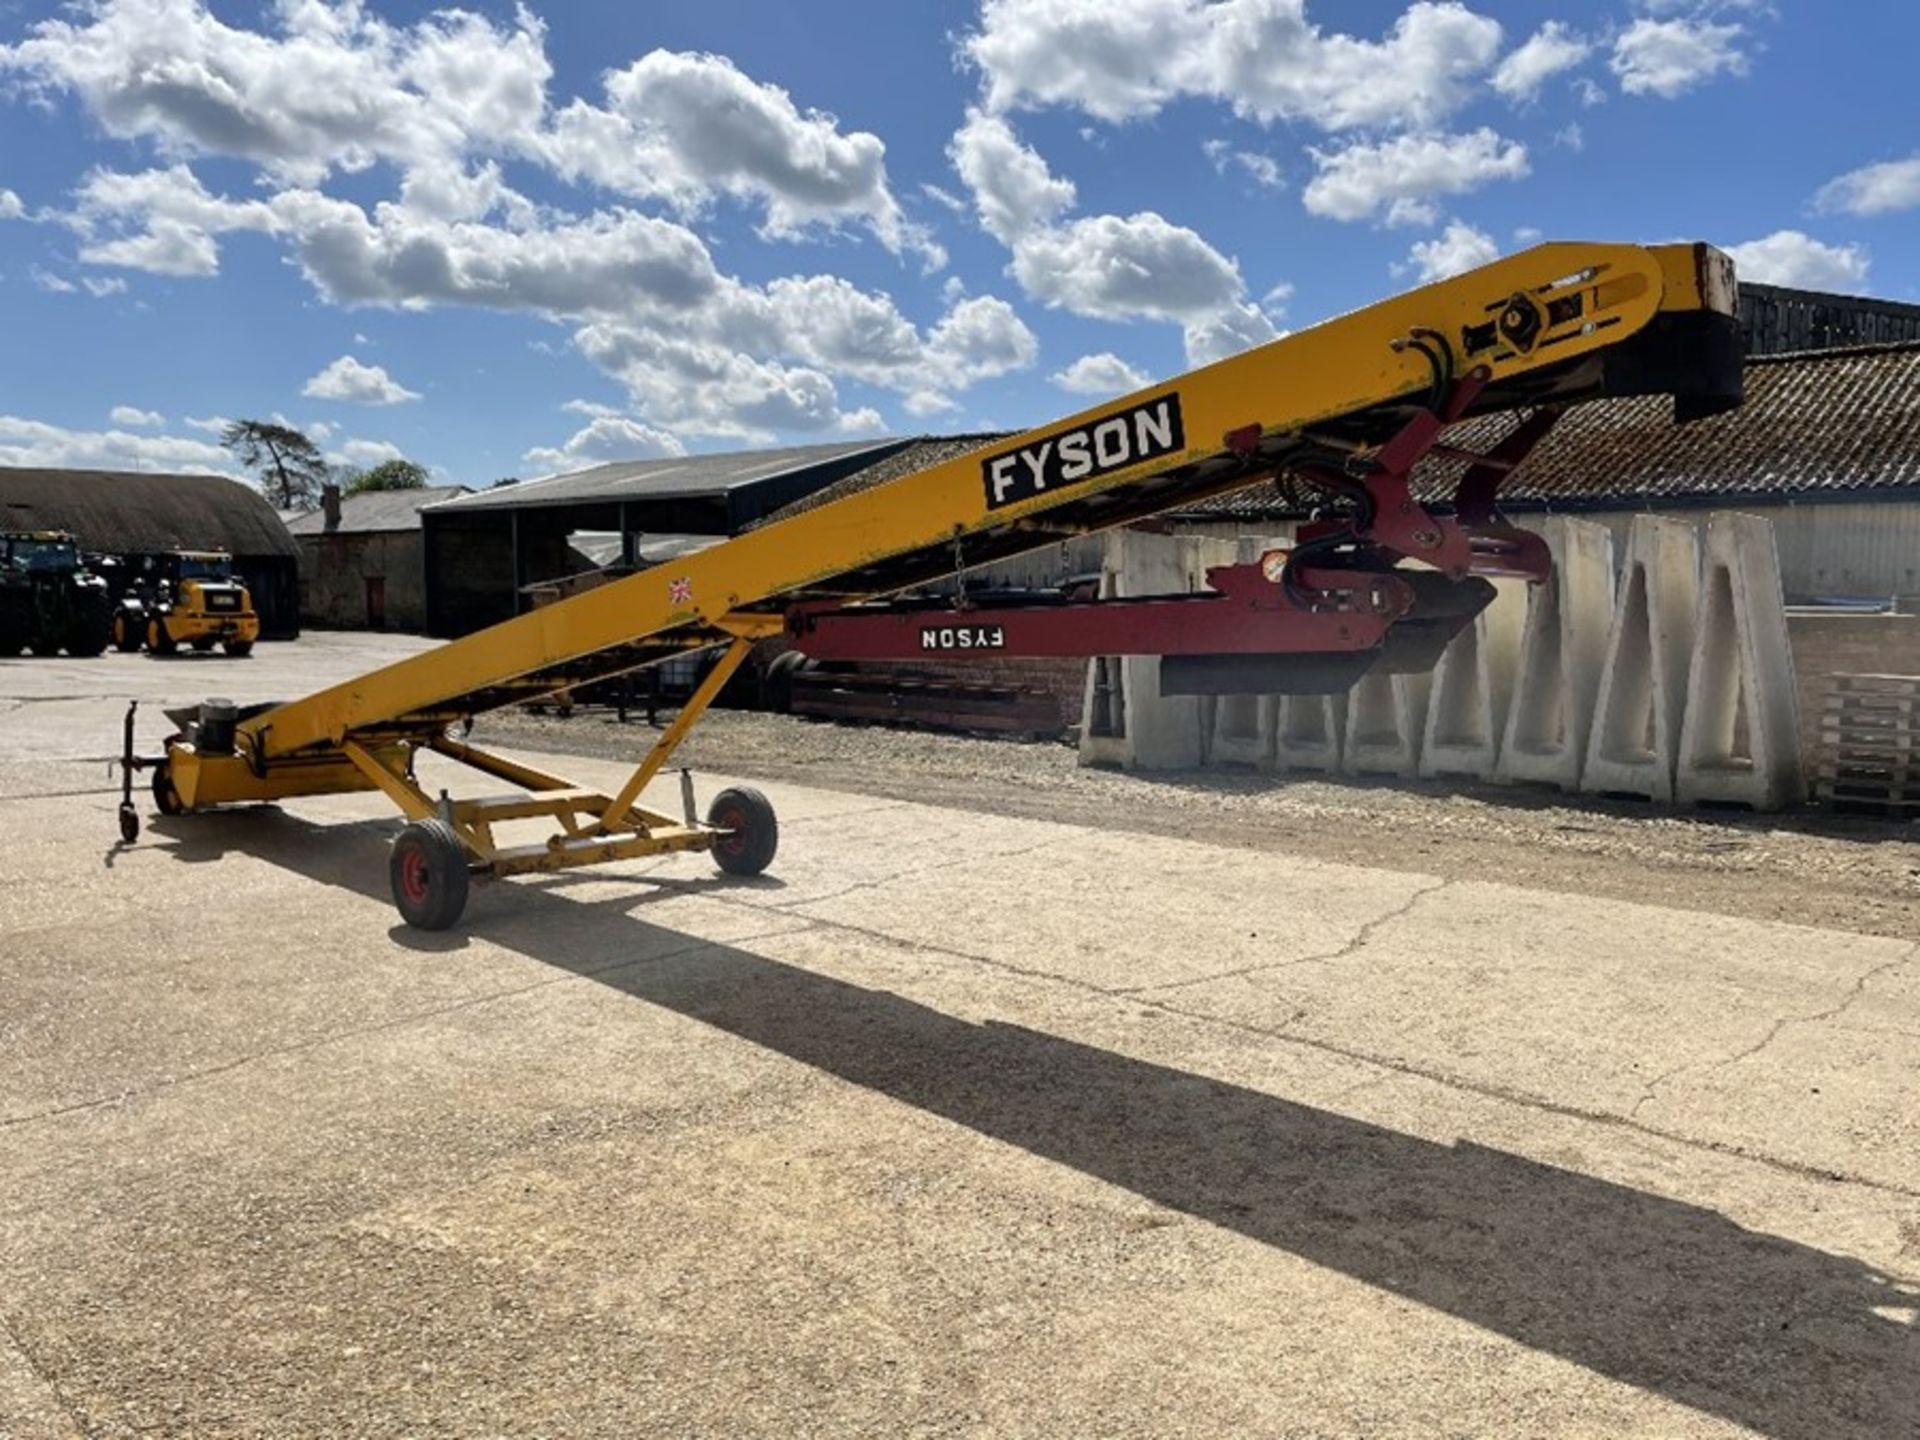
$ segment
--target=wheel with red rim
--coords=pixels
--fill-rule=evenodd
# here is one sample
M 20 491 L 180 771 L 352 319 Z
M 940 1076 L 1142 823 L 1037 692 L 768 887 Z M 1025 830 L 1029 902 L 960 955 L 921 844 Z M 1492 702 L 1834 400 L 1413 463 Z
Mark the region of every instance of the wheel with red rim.
M 394 842 L 389 863 L 390 884 L 395 904 L 404 922 L 423 930 L 445 930 L 457 922 L 464 910 L 469 890 L 469 863 L 466 849 L 451 826 L 437 818 L 408 823 Z
M 774 809 L 765 795 L 755 788 L 742 786 L 723 790 L 715 797 L 708 810 L 707 823 L 719 831 L 712 843 L 712 855 L 722 871 L 739 876 L 751 876 L 761 874 L 774 859 L 778 845 L 778 825 Z

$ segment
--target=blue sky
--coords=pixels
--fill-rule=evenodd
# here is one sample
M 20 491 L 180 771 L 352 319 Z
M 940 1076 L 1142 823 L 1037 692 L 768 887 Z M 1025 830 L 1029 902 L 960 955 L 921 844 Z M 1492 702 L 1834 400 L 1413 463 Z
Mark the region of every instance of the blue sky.
M 1908 86 L 1920 8 L 1891 0 L 1473 0 L 1473 4 L 1361 0 L 710 0 L 677 6 L 581 0 L 526 5 L 108 0 L 73 6 L 0 1 L 0 463 L 200 470 L 224 465 L 211 433 L 223 417 L 277 415 L 310 429 L 342 465 L 404 454 L 463 484 L 690 449 L 1025 425 L 1544 238 L 1707 239 L 1734 250 L 1749 278 L 1920 301 L 1920 115 Z

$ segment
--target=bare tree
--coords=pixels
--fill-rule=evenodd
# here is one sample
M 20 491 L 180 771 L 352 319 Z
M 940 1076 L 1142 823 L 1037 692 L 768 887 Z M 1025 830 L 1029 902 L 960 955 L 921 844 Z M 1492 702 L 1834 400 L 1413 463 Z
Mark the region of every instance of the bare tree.
M 254 420 L 240 420 L 229 423 L 221 433 L 220 442 L 257 478 L 269 500 L 282 510 L 312 510 L 318 502 L 321 488 L 330 476 L 329 466 L 317 446 L 302 431 L 277 423 Z

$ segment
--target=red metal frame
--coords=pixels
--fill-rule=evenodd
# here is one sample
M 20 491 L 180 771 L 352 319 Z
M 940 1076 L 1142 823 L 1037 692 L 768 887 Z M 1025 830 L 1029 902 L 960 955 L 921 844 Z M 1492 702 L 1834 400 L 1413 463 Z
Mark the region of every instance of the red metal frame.
M 957 607 L 803 604 L 787 611 L 786 630 L 796 648 L 816 659 L 836 661 L 1133 655 L 1321 654 L 1373 650 L 1415 606 L 1414 590 L 1388 568 L 1395 559 L 1419 559 L 1456 582 L 1474 574 L 1546 579 L 1552 566 L 1543 540 L 1498 519 L 1496 490 L 1552 426 L 1559 412 L 1547 406 L 1535 412 L 1486 455 L 1470 455 L 1439 444 L 1440 435 L 1467 412 L 1490 378 L 1483 367 L 1445 384 L 1440 406 L 1417 413 L 1353 475 L 1315 466 L 1298 467 L 1303 480 L 1355 502 L 1360 518 L 1301 527 L 1302 563 L 1290 563 L 1287 551 L 1271 551 L 1257 563 L 1215 567 L 1206 573 L 1211 592 L 1070 602 Z M 1410 493 L 1413 467 L 1437 449 L 1470 463 L 1456 490 L 1454 517 L 1436 517 Z M 1350 564 L 1323 564 L 1324 551 L 1351 543 L 1356 549 Z M 1229 448 L 1257 447 L 1258 432 L 1226 436 Z
M 786 629 L 796 648 L 816 659 L 836 661 L 987 658 L 994 655 L 1079 658 L 1090 655 L 1295 654 L 1373 649 L 1413 606 L 1412 588 L 1389 572 L 1306 568 L 1295 577 L 1316 599 L 1306 607 L 1278 581 L 1287 554 L 1275 550 L 1258 563 L 1215 567 L 1206 572 L 1212 592 L 1090 601 L 959 608 L 798 606 L 788 612 Z

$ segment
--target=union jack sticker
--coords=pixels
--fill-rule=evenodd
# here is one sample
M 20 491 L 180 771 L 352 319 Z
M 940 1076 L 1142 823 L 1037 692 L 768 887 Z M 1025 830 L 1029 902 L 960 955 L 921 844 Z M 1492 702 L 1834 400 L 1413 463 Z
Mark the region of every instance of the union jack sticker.
M 669 583 L 669 593 L 670 603 L 677 605 L 691 604 L 693 592 L 691 580 L 685 577 L 672 579 Z

